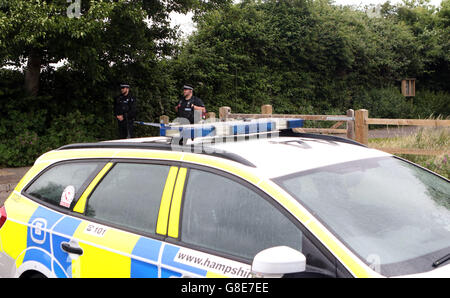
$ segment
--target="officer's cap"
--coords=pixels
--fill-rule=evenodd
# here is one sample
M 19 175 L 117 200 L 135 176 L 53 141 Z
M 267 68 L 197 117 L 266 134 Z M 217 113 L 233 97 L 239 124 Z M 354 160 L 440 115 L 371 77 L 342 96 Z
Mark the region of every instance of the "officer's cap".
M 194 89 L 191 84 L 185 84 L 183 87 L 183 89 L 187 89 L 192 90 Z
M 128 84 L 123 84 L 125 83 L 121 84 L 120 83 L 120 88 L 130 88 L 130 85 Z

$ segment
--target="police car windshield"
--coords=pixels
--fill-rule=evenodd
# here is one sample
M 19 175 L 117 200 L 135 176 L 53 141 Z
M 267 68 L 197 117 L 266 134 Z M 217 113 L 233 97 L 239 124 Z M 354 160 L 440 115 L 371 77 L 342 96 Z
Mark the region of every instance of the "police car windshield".
M 392 276 L 425 272 L 434 269 L 432 265 L 435 260 L 450 252 L 450 182 L 421 168 L 394 157 L 384 157 L 356 161 L 321 168 L 289 175 L 274 180 L 313 213 L 343 242 L 371 267 L 385 276 Z

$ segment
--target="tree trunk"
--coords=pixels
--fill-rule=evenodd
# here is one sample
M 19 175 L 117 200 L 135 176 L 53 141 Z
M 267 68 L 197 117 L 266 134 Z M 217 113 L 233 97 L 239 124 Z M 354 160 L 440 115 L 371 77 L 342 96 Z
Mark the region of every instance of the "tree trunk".
M 33 96 L 37 96 L 39 89 L 39 84 L 41 64 L 41 58 L 39 54 L 34 51 L 32 51 L 28 58 L 27 66 L 25 72 L 25 88 L 28 93 Z

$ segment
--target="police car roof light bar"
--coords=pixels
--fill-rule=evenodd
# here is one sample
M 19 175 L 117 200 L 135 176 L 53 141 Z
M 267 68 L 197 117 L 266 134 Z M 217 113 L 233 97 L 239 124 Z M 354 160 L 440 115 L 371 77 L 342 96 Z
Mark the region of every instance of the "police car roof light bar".
M 300 137 L 316 139 L 320 139 L 325 141 L 346 143 L 366 147 L 368 147 L 353 140 L 337 136 L 299 132 L 295 132 L 291 129 L 303 127 L 304 122 L 303 119 L 273 118 L 260 118 L 258 119 L 247 119 L 235 121 L 206 123 L 189 125 L 182 125 L 175 123 L 170 124 L 150 123 L 135 121 L 138 124 L 159 127 L 161 136 L 175 137 L 183 143 L 189 141 L 189 143 L 205 141 L 211 143 L 229 140 L 233 139 L 237 141 L 253 137 L 260 138 L 269 138 L 278 132 L 278 136 L 291 137 Z
M 269 132 L 278 132 L 282 130 L 303 127 L 304 122 L 303 119 L 286 119 L 270 118 L 268 119 L 255 119 L 248 121 L 241 121 L 217 122 L 185 125 L 181 125 L 174 123 L 168 125 L 160 124 L 160 136 L 166 136 L 190 138 L 193 139 L 207 137 L 223 137 L 261 134 L 266 134 Z

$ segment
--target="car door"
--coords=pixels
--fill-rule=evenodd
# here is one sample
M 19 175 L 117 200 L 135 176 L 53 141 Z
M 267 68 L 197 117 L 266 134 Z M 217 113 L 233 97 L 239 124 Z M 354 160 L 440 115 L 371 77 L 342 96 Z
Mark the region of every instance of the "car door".
M 37 271 L 48 277 L 70 277 L 71 262 L 66 254 L 60 247 L 62 242 L 68 242 L 81 221 L 70 216 L 70 211 L 85 191 L 87 186 L 107 162 L 102 160 L 74 160 L 58 162 L 49 166 L 31 180 L 19 196 L 12 201 L 11 207 L 16 209 L 14 213 L 18 216 L 14 222 L 24 228 L 14 230 L 14 241 L 7 239 L 8 243 L 16 243 L 17 255 L 16 265 L 18 268 L 15 275 L 19 276 L 28 270 Z
M 167 200 L 162 198 L 171 197 L 174 183 L 178 170 L 176 166 L 151 162 L 122 161 L 107 164 L 103 173 L 96 178 L 99 182 L 93 181 L 90 192 L 80 200 L 73 210 L 82 214 L 82 221 L 74 233 L 72 239 L 64 245 L 72 264 L 72 276 L 77 277 L 157 277 L 161 275 L 159 263 L 160 252 L 163 247 L 163 239 L 166 235 L 158 234 L 158 225 L 167 225 L 164 218 L 159 218 L 160 210 L 167 210 L 161 203 Z
M 267 248 L 282 245 L 287 245 L 299 251 L 308 253 L 309 262 L 313 264 L 317 263 L 329 275 L 333 276 L 335 271 L 334 260 L 331 256 L 326 257 L 322 252 L 318 251 L 293 218 L 269 197 L 242 179 L 216 170 L 198 166 L 186 169 L 186 181 L 177 181 L 178 192 L 183 194 L 182 198 L 174 195 L 170 217 L 167 243 L 164 249 L 161 266 L 166 271 L 166 275 L 185 277 L 221 276 L 234 277 L 251 277 L 251 260 L 259 252 Z

